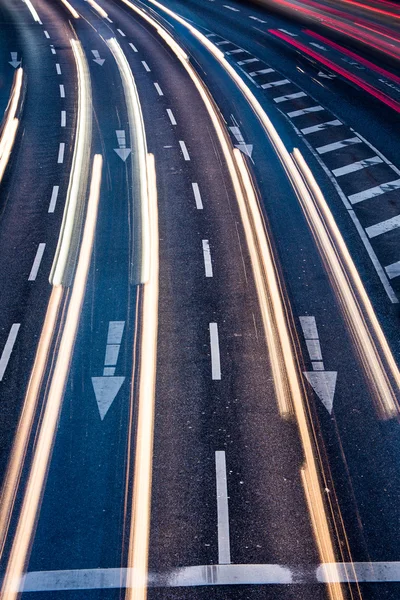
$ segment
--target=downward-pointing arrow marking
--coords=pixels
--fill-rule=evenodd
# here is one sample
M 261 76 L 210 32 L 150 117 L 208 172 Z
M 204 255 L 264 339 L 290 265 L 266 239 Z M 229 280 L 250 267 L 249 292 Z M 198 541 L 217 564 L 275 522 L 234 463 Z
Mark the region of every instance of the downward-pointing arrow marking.
M 120 389 L 125 379 L 125 376 L 117 376 L 107 377 L 92 377 L 92 382 L 101 420 L 103 420 Z
M 93 53 L 94 57 L 93 61 L 100 65 L 101 66 L 104 64 L 105 60 L 106 59 L 101 59 L 98 51 L 96 50 L 92 50 L 92 55 Z
M 18 61 L 17 58 L 17 52 L 11 52 L 11 61 L 9 61 L 9 64 L 16 68 L 21 64 L 21 61 Z
M 129 148 L 121 148 L 119 149 L 114 149 L 114 150 L 121 159 L 125 162 L 130 154 L 131 153 L 131 149 Z
M 235 147 L 237 148 L 243 153 L 251 158 L 253 149 L 253 145 L 251 144 L 239 143 L 241 144 L 236 144 Z
M 332 410 L 337 378 L 337 372 L 333 371 L 312 371 L 303 373 L 316 393 L 330 414 L 331 414 Z

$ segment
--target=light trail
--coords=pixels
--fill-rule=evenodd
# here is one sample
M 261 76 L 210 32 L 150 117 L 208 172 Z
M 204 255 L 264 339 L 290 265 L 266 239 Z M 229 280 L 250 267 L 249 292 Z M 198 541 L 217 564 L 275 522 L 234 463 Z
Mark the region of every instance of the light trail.
M 23 0 L 24 4 L 25 3 L 32 15 L 33 19 L 41 25 L 42 25 L 42 23 L 38 14 L 31 1 L 32 0 Z
M 21 95 L 23 79 L 23 68 L 18 68 L 15 73 L 9 101 L 5 112 L 6 116 L 0 141 L 0 182 L 1 182 L 10 157 L 11 152 L 15 139 L 19 123 L 19 121 L 16 117 L 17 112 Z
M 139 249 L 140 259 L 140 264 L 139 283 L 145 283 L 149 280 L 150 264 L 150 232 L 147 182 L 148 178 L 147 153 L 147 146 L 142 112 L 137 89 L 132 72 L 126 57 L 121 47 L 115 38 L 110 38 L 107 43 L 115 59 L 121 75 L 127 108 L 131 139 L 136 141 L 135 146 L 137 151 L 131 153 L 132 159 L 132 171 L 135 179 L 139 181 L 140 206 L 139 215 L 140 245 Z M 133 201 L 135 205 L 135 190 L 133 196 Z M 133 257 L 133 261 L 136 261 L 136 257 Z
M 78 112 L 74 151 L 67 194 L 60 233 L 49 280 L 52 285 L 69 285 L 69 278 L 73 268 L 73 260 L 79 240 L 78 221 L 81 217 L 82 207 L 85 197 L 88 183 L 92 125 L 92 107 L 91 88 L 89 70 L 85 56 L 80 43 L 76 40 L 70 40 L 77 68 L 78 82 Z
M 67 380 L 86 287 L 86 283 L 90 265 L 96 226 L 102 171 L 102 155 L 95 155 L 93 162 L 92 176 L 86 218 L 74 281 L 53 373 L 51 377 L 48 395 L 44 406 L 40 428 L 37 434 L 34 453 L 16 530 L 2 586 L 1 594 L 2 600 L 16 600 L 19 592 L 20 582 L 26 567 L 37 521 L 39 516 L 41 500 L 49 467 Z
M 61 0 L 61 1 L 65 6 L 74 18 L 76 19 L 80 18 L 80 16 L 76 10 L 74 8 L 68 1 L 69 0 Z
M 94 0 L 86 0 L 98 13 L 101 17 L 106 18 L 108 17 L 108 13 Z

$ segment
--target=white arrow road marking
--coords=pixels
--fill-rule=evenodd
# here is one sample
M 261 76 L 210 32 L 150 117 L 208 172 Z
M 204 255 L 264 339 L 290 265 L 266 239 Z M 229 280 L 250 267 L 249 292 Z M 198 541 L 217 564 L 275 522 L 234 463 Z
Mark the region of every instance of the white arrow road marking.
M 307 347 L 310 358 L 312 362 L 313 371 L 302 372 L 327 410 L 331 414 L 332 410 L 337 378 L 337 371 L 325 371 L 319 339 L 315 316 L 301 316 L 300 321 Z
M 5 345 L 2 353 L 0 359 L 0 381 L 2 381 L 5 372 L 15 343 L 20 326 L 20 323 L 14 323 L 11 328 Z
M 126 145 L 126 137 L 125 130 L 116 130 L 116 134 L 118 142 L 119 148 L 114 148 L 114 150 L 121 159 L 125 162 L 129 156 L 131 152 L 131 148 L 127 148 Z
M 253 145 L 251 144 L 247 144 L 243 143 L 241 144 L 236 144 L 235 147 L 239 149 L 242 153 L 246 155 L 250 158 L 252 157 Z
M 231 132 L 234 136 L 237 142 L 235 146 L 237 148 L 244 154 L 248 156 L 251 159 L 252 156 L 253 146 L 252 144 L 246 144 L 243 136 L 240 129 L 237 125 L 235 118 L 231 115 L 232 119 L 235 124 L 234 126 L 230 126 L 229 128 Z
M 93 50 L 91 51 L 94 57 L 93 60 L 95 62 L 101 66 L 104 64 L 105 60 L 105 59 L 100 58 L 100 55 L 98 51 L 97 50 Z
M 9 61 L 9 64 L 14 67 L 12 68 L 17 68 L 21 63 L 22 62 L 17 60 L 18 57 L 17 52 L 11 52 L 11 61 Z
M 337 371 L 317 371 L 305 372 L 303 373 L 327 410 L 331 414 L 332 410 L 337 378 Z
M 92 382 L 100 415 L 102 421 L 103 420 L 124 382 L 125 377 L 101 376 L 103 377 L 92 377 Z
M 107 341 L 104 364 L 103 376 L 99 377 L 92 377 L 92 382 L 101 420 L 103 420 L 119 391 L 125 379 L 125 376 L 114 376 L 124 329 L 125 325 L 125 321 L 109 321 Z

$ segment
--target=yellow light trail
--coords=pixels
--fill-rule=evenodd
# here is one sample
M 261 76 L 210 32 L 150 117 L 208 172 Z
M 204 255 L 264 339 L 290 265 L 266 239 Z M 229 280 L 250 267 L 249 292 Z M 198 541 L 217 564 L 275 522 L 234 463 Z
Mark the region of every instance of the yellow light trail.
M 65 6 L 74 18 L 78 19 L 80 16 L 76 10 L 74 8 L 68 1 L 69 0 L 61 0 L 61 1 Z
M 87 1 L 98 13 L 101 17 L 106 18 L 108 17 L 108 15 L 106 11 L 94 0 L 87 0 Z
M 13 600 L 17 598 L 24 571 L 26 567 L 37 521 L 49 466 L 69 370 L 86 287 L 96 226 L 102 169 L 102 155 L 95 155 L 93 162 L 92 176 L 86 218 L 74 281 L 53 373 L 51 377 L 48 395 L 46 399 L 39 431 L 37 435 L 34 453 L 16 530 L 1 591 L 1 599 L 6 600 Z

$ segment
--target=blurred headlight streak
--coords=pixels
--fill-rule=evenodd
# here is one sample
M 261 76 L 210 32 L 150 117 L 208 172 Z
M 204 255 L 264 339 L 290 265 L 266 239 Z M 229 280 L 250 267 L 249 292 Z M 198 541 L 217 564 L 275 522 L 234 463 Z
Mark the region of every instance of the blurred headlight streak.
M 68 1 L 69 0 L 61 0 L 61 1 L 66 7 L 73 17 L 77 19 L 81 17 L 80 16 L 78 13 L 74 8 Z
M 69 276 L 74 267 L 68 264 L 73 250 L 75 255 L 80 235 L 77 220 L 81 218 L 82 212 L 82 205 L 87 191 L 92 127 L 92 106 L 90 77 L 87 62 L 80 43 L 76 40 L 70 40 L 77 68 L 78 84 L 78 112 L 74 151 L 68 188 L 60 234 L 49 280 L 52 285 L 69 285 Z
M 23 68 L 18 68 L 15 73 L 9 101 L 5 113 L 6 116 L 2 130 L 0 141 L 0 182 L 2 180 L 11 152 L 19 123 L 19 121 L 16 117 L 17 112 L 21 95 L 23 76 Z
M 119 44 L 115 38 L 110 38 L 107 43 L 117 63 L 121 76 L 123 84 L 126 103 L 127 107 L 131 139 L 136 141 L 135 145 L 136 151 L 131 153 L 132 160 L 133 178 L 139 180 L 140 206 L 139 223 L 140 221 L 140 270 L 139 279 L 140 283 L 145 283 L 149 280 L 150 254 L 149 215 L 147 181 L 147 146 L 143 118 L 140 101 L 132 72 L 126 57 Z M 134 255 L 133 262 L 137 259 Z
M 138 398 L 134 479 L 133 498 L 129 541 L 127 587 L 125 598 L 129 600 L 145 600 L 147 593 L 148 561 L 149 533 L 150 528 L 153 440 L 155 396 L 157 353 L 159 278 L 159 241 L 157 192 L 154 156 L 149 153 L 147 161 L 148 197 L 150 232 L 150 253 L 148 280 L 143 286 L 142 321 L 140 348 L 139 387 Z
M 107 12 L 94 0 L 87 0 L 87 1 L 98 13 L 102 18 L 107 18 L 108 16 Z
M 376 403 L 379 418 L 387 419 L 398 416 L 398 404 L 386 372 L 390 373 L 398 389 L 400 385 L 400 374 L 385 337 L 359 275 L 323 195 L 299 150 L 295 148 L 293 155 L 300 172 L 310 191 L 299 183 L 298 188 L 298 196 L 322 256 L 351 334 L 368 378 Z M 379 346 L 387 367 L 387 370 L 382 363 L 378 348 Z M 372 332 L 368 328 L 365 316 L 367 316 Z
M 39 23 L 39 24 L 43 24 L 42 23 L 37 12 L 34 7 L 31 1 L 29 0 L 23 0 L 23 1 L 27 6 L 31 13 L 35 21 Z
M 2 587 L 1 596 L 3 600 L 13 600 L 17 598 L 22 576 L 26 567 L 37 521 L 39 516 L 41 500 L 49 467 L 67 379 L 83 302 L 91 259 L 96 226 L 102 171 L 102 155 L 95 155 L 93 162 L 92 176 L 87 211 L 77 267 L 65 321 L 62 331 L 54 369 L 50 379 L 49 391 L 44 405 L 40 427 L 37 435 L 33 457 L 22 505 Z

